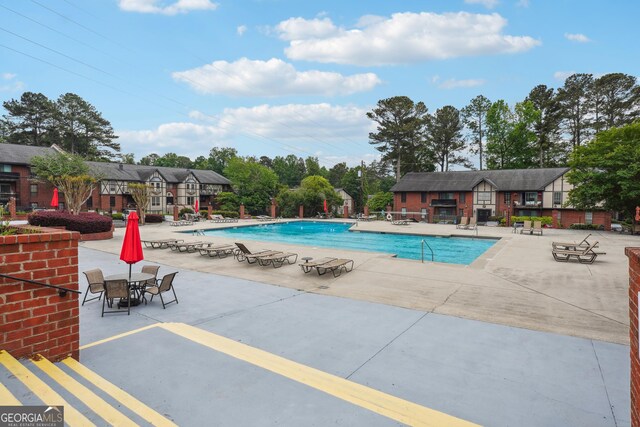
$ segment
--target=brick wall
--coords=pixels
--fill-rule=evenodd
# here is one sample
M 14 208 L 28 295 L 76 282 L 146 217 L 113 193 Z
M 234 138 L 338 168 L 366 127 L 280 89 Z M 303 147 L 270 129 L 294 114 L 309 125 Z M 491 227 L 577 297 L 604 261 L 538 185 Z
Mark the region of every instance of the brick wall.
M 631 396 L 631 427 L 640 427 L 640 358 L 639 353 L 638 302 L 638 293 L 640 290 L 640 248 L 626 248 L 625 252 L 629 259 L 629 305 L 630 327 L 630 350 L 631 378 L 630 384 Z
M 57 290 L 0 277 L 0 348 L 8 351 L 15 357 L 26 357 L 39 353 L 52 360 L 58 360 L 70 355 L 78 360 L 79 354 L 79 313 L 78 294 L 68 293 L 64 297 L 60 297 Z M 7 236 L 0 236 L 0 273 L 16 277 L 60 286 L 78 291 L 78 245 L 79 233 L 45 228 L 44 233 Z

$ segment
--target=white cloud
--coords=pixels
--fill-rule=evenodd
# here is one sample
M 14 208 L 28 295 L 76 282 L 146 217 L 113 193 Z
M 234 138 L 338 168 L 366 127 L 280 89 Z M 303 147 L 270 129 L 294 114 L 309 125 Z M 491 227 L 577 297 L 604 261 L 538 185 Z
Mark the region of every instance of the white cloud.
M 482 79 L 464 79 L 460 80 L 454 79 L 447 79 L 438 85 L 439 88 L 444 89 L 466 88 L 480 86 L 487 82 Z
M 154 152 L 160 155 L 173 152 L 193 158 L 201 155 L 207 155 L 212 146 L 230 146 L 237 147 L 241 141 L 249 140 L 252 154 L 269 155 L 275 150 L 295 151 L 291 147 L 299 147 L 301 151 L 293 154 L 305 156 L 304 152 L 312 152 L 329 162 L 337 162 L 352 158 L 345 151 L 353 152 L 355 148 L 366 151 L 361 144 L 355 147 L 356 141 L 365 141 L 369 132 L 375 131 L 375 123 L 366 118 L 367 109 L 354 106 L 333 106 L 322 102 L 322 104 L 291 104 L 279 106 L 263 105 L 248 108 L 226 109 L 221 115 L 211 116 L 199 111 L 191 111 L 190 116 L 195 122 L 165 123 L 152 130 L 121 130 L 117 131 L 123 152 L 133 152 L 137 159 Z
M 497 6 L 499 2 L 498 0 L 465 0 L 463 1 L 467 4 L 480 4 L 487 8 L 487 9 L 491 9 Z
M 2 73 L 0 76 L 0 92 L 18 92 L 23 90 L 25 86 L 23 82 L 16 79 L 17 75 L 13 73 Z
M 573 34 L 571 33 L 565 33 L 564 35 L 566 39 L 576 42 L 581 43 L 586 43 L 591 41 L 586 35 L 578 33 Z
M 338 73 L 313 70 L 305 71 L 297 71 L 294 66 L 279 59 L 273 58 L 267 61 L 253 60 L 242 58 L 234 62 L 219 61 L 189 70 L 172 73 L 175 80 L 187 83 L 194 89 L 202 93 L 236 96 L 257 96 L 270 97 L 292 95 L 346 95 L 370 90 L 382 82 L 374 73 L 358 74 L 347 76 Z
M 247 31 L 247 27 L 244 25 L 239 25 L 236 30 L 238 35 L 242 36 Z
M 215 10 L 218 5 L 210 0 L 179 0 L 171 4 L 163 6 L 161 0 L 119 0 L 119 5 L 120 9 L 128 12 L 151 13 L 155 14 L 174 15 L 181 13 L 187 13 L 191 11 L 204 10 Z
M 501 34 L 508 21 L 497 13 L 489 14 L 475 14 L 464 12 L 439 14 L 424 12 L 420 13 L 397 13 L 388 18 L 362 18 L 355 29 L 337 28 L 329 18 L 306 20 L 302 18 L 291 18 L 280 23 L 275 29 L 281 39 L 289 41 L 289 45 L 284 51 L 290 59 L 360 65 L 381 65 L 411 63 L 460 57 L 499 54 L 509 54 L 523 52 L 540 45 L 540 41 L 528 36 L 514 36 Z
M 519 0 L 516 4 L 516 6 L 520 7 L 527 8 L 530 6 L 530 1 L 528 0 Z
M 567 78 L 576 73 L 575 71 L 556 71 L 553 76 L 556 80 L 564 82 Z

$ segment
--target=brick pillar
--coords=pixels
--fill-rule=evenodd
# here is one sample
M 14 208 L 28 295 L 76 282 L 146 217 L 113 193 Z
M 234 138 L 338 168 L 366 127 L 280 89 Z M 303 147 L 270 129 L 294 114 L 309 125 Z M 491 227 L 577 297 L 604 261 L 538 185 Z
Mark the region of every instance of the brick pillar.
M 245 213 L 245 208 L 243 204 L 241 204 L 239 210 L 239 215 L 240 219 L 244 219 Z
M 304 207 L 305 206 L 301 205 L 299 207 L 299 218 L 304 218 Z
M 369 209 L 368 205 L 365 205 L 364 208 L 364 216 L 367 217 L 369 216 Z
M 212 207 L 213 206 L 209 205 L 207 207 L 207 218 L 208 220 L 212 219 Z
M 8 204 L 10 218 L 16 218 L 16 201 L 15 197 L 11 197 Z
M 271 201 L 270 212 L 270 216 L 274 218 L 276 217 L 276 203 L 275 199 L 272 199 Z
M 560 212 L 556 209 L 552 210 L 552 224 L 553 228 L 560 228 L 560 222 L 558 219 L 558 212 Z
M 631 409 L 630 418 L 632 427 L 640 427 L 640 368 L 638 314 L 638 292 L 640 292 L 640 248 L 636 248 L 626 247 L 625 252 L 629 259 L 629 305 L 630 327 L 630 359 L 631 373 L 630 377 Z
M 349 209 L 348 205 L 345 205 L 343 208 L 343 218 L 348 218 L 349 216 Z
M 174 221 L 178 221 L 179 217 L 179 213 L 178 206 L 176 205 L 174 205 L 173 210 L 173 219 Z
M 55 362 L 68 356 L 79 359 L 79 294 L 68 293 L 64 296 L 59 295 L 58 290 L 7 278 L 0 277 L 0 346 L 16 358 L 28 357 L 38 353 Z M 46 228 L 42 228 L 40 233 L 0 236 L 0 273 L 22 279 L 26 279 L 67 288 L 73 290 L 78 290 L 78 245 L 79 233 Z

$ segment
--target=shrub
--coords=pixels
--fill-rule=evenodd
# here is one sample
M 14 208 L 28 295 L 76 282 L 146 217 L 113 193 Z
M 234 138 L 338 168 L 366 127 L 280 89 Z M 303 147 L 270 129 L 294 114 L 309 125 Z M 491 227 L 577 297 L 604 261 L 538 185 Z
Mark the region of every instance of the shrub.
M 530 221 L 541 221 L 543 226 L 544 225 L 550 225 L 554 222 L 553 221 L 552 217 L 548 216 L 541 217 L 535 216 L 511 216 L 511 223 L 517 222 Z
M 187 207 L 180 209 L 179 213 L 179 217 L 183 217 L 185 213 L 193 214 L 194 212 L 195 211 L 191 208 Z
M 223 217 L 234 218 L 238 218 L 239 216 L 239 212 L 222 210 L 214 210 L 216 211 L 212 211 L 212 215 L 222 215 Z
M 502 223 L 505 221 L 504 217 L 500 216 L 490 216 L 488 219 L 488 221 L 493 222 L 497 222 Z
M 124 216 L 123 213 L 113 213 L 112 215 L 111 213 L 111 218 L 114 220 L 124 220 Z
M 82 213 L 78 215 L 73 215 L 67 212 L 51 211 L 38 211 L 29 215 L 28 220 L 29 224 L 44 227 L 58 227 L 63 226 L 70 231 L 77 231 L 83 234 L 106 232 L 111 230 L 113 221 L 108 217 L 94 213 Z
M 159 214 L 146 214 L 145 217 L 145 223 L 159 223 L 163 222 L 164 216 L 165 215 Z
M 583 230 L 601 230 L 605 227 L 602 226 L 604 225 L 592 224 L 574 223 L 569 226 L 570 229 Z

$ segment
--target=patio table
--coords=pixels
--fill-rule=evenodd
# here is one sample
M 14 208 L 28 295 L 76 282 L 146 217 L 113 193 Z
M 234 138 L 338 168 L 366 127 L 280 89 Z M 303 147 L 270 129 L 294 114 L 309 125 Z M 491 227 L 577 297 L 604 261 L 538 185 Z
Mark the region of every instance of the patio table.
M 127 280 L 129 284 L 129 287 L 132 292 L 134 297 L 131 298 L 131 306 L 135 306 L 139 305 L 144 297 L 145 284 L 148 280 L 152 280 L 156 277 L 152 274 L 148 273 L 133 273 L 129 276 L 128 272 L 121 274 L 115 274 L 104 277 L 105 281 L 114 280 Z

